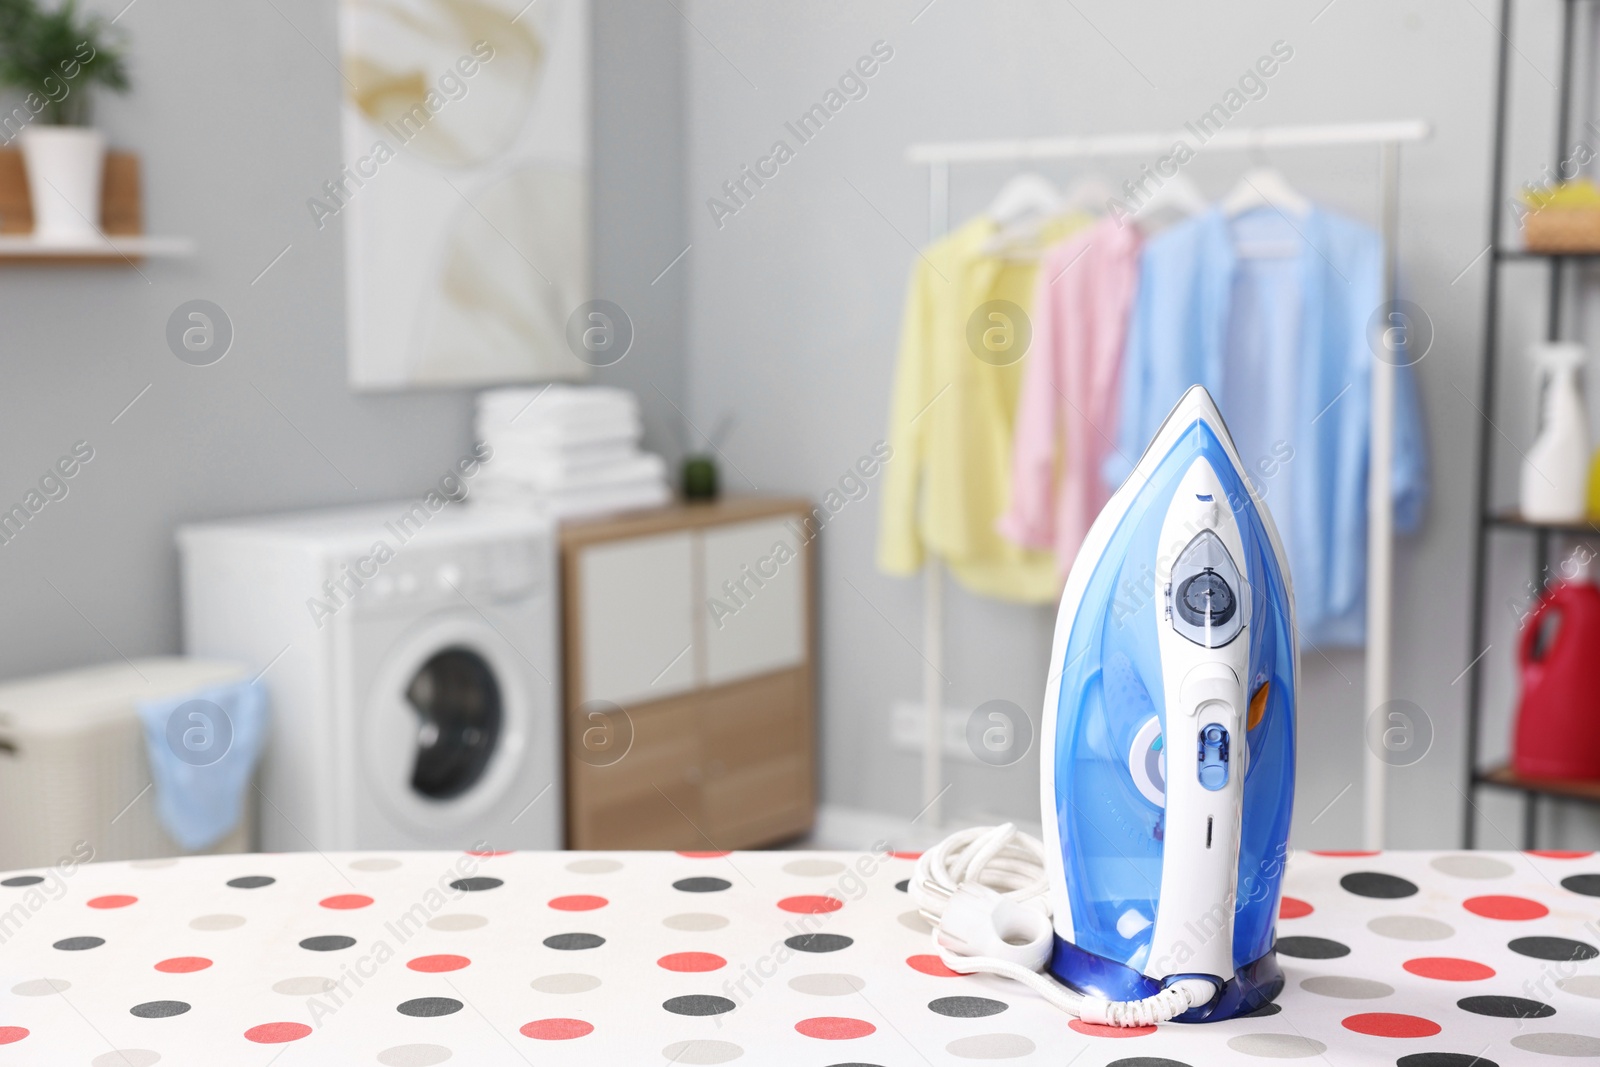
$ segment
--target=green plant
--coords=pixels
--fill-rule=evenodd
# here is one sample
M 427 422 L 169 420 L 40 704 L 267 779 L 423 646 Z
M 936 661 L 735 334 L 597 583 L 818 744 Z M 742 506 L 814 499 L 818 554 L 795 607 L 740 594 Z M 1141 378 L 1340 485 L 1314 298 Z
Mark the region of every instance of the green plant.
M 121 93 L 129 88 L 126 57 L 109 23 L 97 15 L 79 15 L 76 0 L 67 0 L 54 11 L 42 11 L 33 0 L 0 0 L 0 82 L 27 93 L 25 106 L 50 124 L 81 125 L 88 123 L 91 87 L 99 86 Z

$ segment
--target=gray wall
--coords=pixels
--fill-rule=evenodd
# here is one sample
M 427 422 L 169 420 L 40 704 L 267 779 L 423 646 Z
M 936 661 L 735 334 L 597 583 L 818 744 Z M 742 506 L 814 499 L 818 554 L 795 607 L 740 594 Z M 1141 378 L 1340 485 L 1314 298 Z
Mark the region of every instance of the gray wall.
M 167 0 L 133 5 L 119 21 L 131 40 L 135 93 L 103 102 L 98 119 L 116 145 L 136 148 L 144 158 L 147 229 L 195 237 L 201 252 L 193 261 L 157 261 L 135 270 L 0 267 L 0 499 L 9 508 L 78 440 L 90 441 L 96 456 L 14 541 L 0 547 L 6 609 L 0 621 L 0 678 L 127 656 L 178 651 L 180 636 L 174 527 L 193 520 L 420 495 L 471 445 L 471 394 L 460 391 L 375 396 L 353 394 L 345 387 L 342 237 L 337 220 L 318 233 L 304 203 L 340 166 L 334 6 L 310 0 L 255 4 Z M 676 453 L 679 418 L 663 395 L 683 404 L 682 272 L 649 282 L 683 246 L 681 52 L 672 8 L 643 0 L 596 0 L 594 48 L 596 290 L 629 310 L 637 335 L 631 356 L 604 376 L 641 390 L 652 447 Z M 231 354 L 212 367 L 196 368 L 176 360 L 163 341 L 166 318 L 177 305 L 197 297 L 222 305 L 237 330 Z M 264 277 L 256 278 L 287 244 L 291 250 Z M 110 1 L 94 5 L 112 15 L 124 4 Z
M 1224 5 L 1081 3 L 837 2 L 796 7 L 693 0 L 687 64 L 690 145 L 686 194 L 690 232 L 689 381 L 696 422 L 736 412 L 741 423 L 726 449 L 740 471 L 759 488 L 819 495 L 884 432 L 905 276 L 929 230 L 926 171 L 904 161 L 904 146 L 915 141 L 1176 128 L 1212 103 L 1279 38 L 1296 52 L 1236 123 L 1328 122 L 1422 116 L 1437 125 L 1434 140 L 1404 153 L 1403 293 L 1430 313 L 1438 336 L 1419 372 L 1435 471 L 1427 525 L 1398 549 L 1395 695 L 1420 705 L 1436 735 L 1427 757 L 1391 775 L 1390 843 L 1400 847 L 1447 846 L 1458 837 L 1465 668 L 1474 445 L 1484 424 L 1475 411 L 1483 286 L 1487 179 L 1495 28 L 1470 4 L 1256 1 Z M 821 571 L 823 795 L 827 803 L 914 815 L 920 805 L 917 757 L 888 744 L 890 702 L 920 694 L 921 584 L 880 575 L 873 566 L 877 497 L 844 510 L 824 534 Z M 1362 653 L 1305 651 L 1295 840 L 1302 846 L 1350 846 L 1360 840 Z M 978 600 L 947 586 L 947 701 L 962 710 L 1001 697 L 1038 711 L 1053 613 Z M 734 216 L 717 225 L 704 201 L 785 133 L 781 124 L 807 110 L 879 38 L 896 50 L 861 100 L 851 102 Z M 1275 151 L 1270 160 L 1319 201 L 1375 222 L 1376 150 Z M 1517 67 L 1525 126 L 1513 175 L 1530 179 L 1550 145 L 1555 61 L 1549 21 L 1525 27 Z M 949 822 L 960 826 L 993 811 L 1036 820 L 1036 771 L 1032 759 L 1005 770 L 957 765 L 946 800 Z M 967 166 L 953 177 L 953 217 L 959 222 L 984 207 L 1011 169 Z M 1231 187 L 1249 157 L 1197 159 L 1190 172 L 1214 196 Z M 1514 848 L 1515 811 L 1490 802 L 1483 845 Z M 1500 423 L 1515 440 L 1526 441 L 1526 397 L 1509 399 Z M 1510 649 L 1502 632 L 1486 658 L 1504 679 Z M 1490 722 L 1491 745 L 1503 746 L 1504 714 Z M 1119 181 L 1139 160 L 1101 167 Z

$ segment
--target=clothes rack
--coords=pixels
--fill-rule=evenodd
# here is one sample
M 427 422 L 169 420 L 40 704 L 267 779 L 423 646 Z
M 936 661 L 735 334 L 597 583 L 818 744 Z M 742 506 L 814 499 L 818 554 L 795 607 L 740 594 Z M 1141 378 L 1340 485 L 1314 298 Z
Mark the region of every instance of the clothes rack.
M 907 149 L 907 160 L 929 169 L 929 240 L 937 240 L 950 229 L 949 180 L 952 165 L 1006 162 L 1014 163 L 1163 155 L 1182 142 L 1198 155 L 1208 151 L 1254 151 L 1277 147 L 1376 146 L 1379 150 L 1379 220 L 1384 249 L 1383 293 L 1394 301 L 1398 242 L 1399 146 L 1428 139 L 1432 130 L 1427 122 L 1415 119 L 1384 122 L 1227 128 L 1213 132 L 1201 145 L 1189 130 L 914 144 Z M 1392 674 L 1393 460 L 1395 365 L 1377 358 L 1371 384 L 1372 421 L 1369 446 L 1367 604 L 1367 658 L 1364 701 L 1359 728 L 1363 742 L 1364 848 L 1382 849 L 1386 817 L 1386 766 L 1379 752 L 1367 741 L 1367 718 L 1389 701 Z M 924 565 L 924 704 L 925 730 L 922 772 L 922 818 L 936 831 L 941 825 L 943 722 L 940 690 L 943 674 L 943 569 L 931 554 Z

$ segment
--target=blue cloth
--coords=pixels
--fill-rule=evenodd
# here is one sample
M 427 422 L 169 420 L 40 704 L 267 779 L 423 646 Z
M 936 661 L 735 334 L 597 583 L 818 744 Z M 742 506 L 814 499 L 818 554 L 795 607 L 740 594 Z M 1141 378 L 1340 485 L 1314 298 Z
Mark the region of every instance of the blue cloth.
M 266 690 L 260 683 L 240 681 L 140 703 L 137 708 L 143 724 L 148 757 L 152 773 L 157 814 L 168 835 L 186 851 L 207 848 L 226 836 L 238 824 L 244 809 L 244 801 L 265 740 L 268 713 Z
M 1231 219 L 1215 208 L 1156 235 L 1146 244 L 1124 360 L 1117 448 L 1102 471 L 1113 487 L 1123 481 L 1173 405 L 1190 385 L 1203 383 L 1217 401 L 1254 485 L 1268 503 L 1288 554 L 1301 637 L 1315 644 L 1356 645 L 1364 641 L 1370 384 L 1374 356 L 1368 334 L 1382 303 L 1383 250 L 1379 235 L 1362 224 L 1314 206 L 1304 218 L 1289 219 L 1273 208 L 1258 208 Z M 1400 366 L 1396 381 L 1393 495 L 1397 530 L 1412 531 L 1420 522 L 1427 496 L 1426 440 L 1413 370 Z M 1276 255 L 1240 255 L 1240 248 L 1282 252 Z

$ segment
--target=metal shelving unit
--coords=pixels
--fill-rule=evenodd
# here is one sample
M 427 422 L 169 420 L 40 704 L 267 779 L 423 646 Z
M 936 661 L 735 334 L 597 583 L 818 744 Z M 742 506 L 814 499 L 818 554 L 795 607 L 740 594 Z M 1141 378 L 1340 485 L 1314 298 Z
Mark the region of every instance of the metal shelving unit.
M 1484 767 L 1479 756 L 1484 692 L 1488 547 L 1491 534 L 1498 533 L 1533 538 L 1534 584 L 1542 587 L 1548 572 L 1552 539 L 1558 536 L 1600 535 L 1600 523 L 1545 524 L 1526 521 L 1513 511 L 1496 508 L 1491 501 L 1493 431 L 1484 428 L 1479 440 L 1477 498 L 1479 521 L 1475 532 L 1473 608 L 1468 691 L 1466 761 L 1467 782 L 1463 842 L 1467 849 L 1476 845 L 1477 795 L 1481 788 L 1507 789 L 1523 795 L 1523 848 L 1536 847 L 1539 805 L 1542 797 L 1600 804 L 1600 782 L 1531 780 L 1520 777 L 1507 765 Z M 1501 266 L 1545 265 L 1550 275 L 1545 314 L 1545 338 L 1556 341 L 1560 334 L 1566 269 L 1570 263 L 1600 258 L 1600 254 L 1545 253 L 1501 247 L 1502 206 L 1506 190 L 1506 155 L 1513 0 L 1501 0 L 1489 228 L 1492 253 L 1486 300 L 1480 410 L 1492 416 L 1496 390 Z M 1554 162 L 1559 170 L 1571 131 L 1575 8 L 1581 0 L 1562 0 L 1561 61 Z

